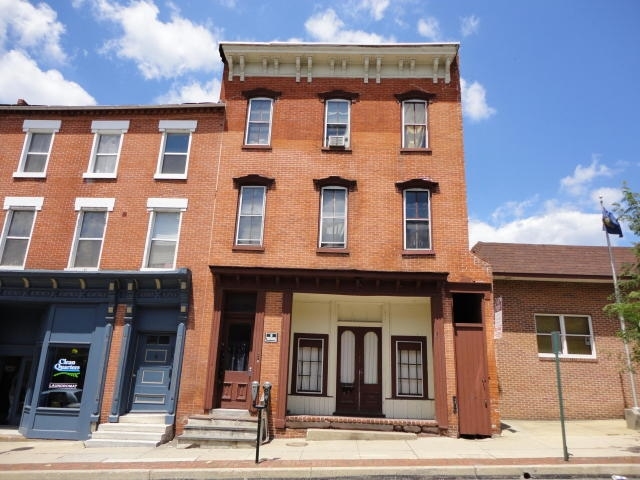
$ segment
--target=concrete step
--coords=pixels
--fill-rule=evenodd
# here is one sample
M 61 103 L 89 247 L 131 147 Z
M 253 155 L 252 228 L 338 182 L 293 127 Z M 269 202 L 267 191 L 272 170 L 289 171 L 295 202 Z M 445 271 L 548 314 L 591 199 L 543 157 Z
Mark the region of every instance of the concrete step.
M 129 431 L 125 432 L 121 431 L 104 431 L 98 430 L 92 434 L 91 440 L 115 440 L 124 439 L 129 440 L 156 441 L 162 442 L 166 438 L 164 435 L 153 432 L 133 432 Z
M 94 438 L 84 441 L 85 447 L 90 448 L 124 447 L 149 447 L 151 448 L 159 446 L 162 442 L 158 440 L 146 440 L 104 439 L 92 439 Z
M 173 429 L 171 425 L 159 424 L 155 424 L 113 423 L 104 423 L 99 426 L 99 431 L 130 432 L 142 432 L 164 434 Z
M 147 424 L 165 424 L 165 414 L 154 414 L 134 413 L 130 413 L 125 415 L 121 415 L 118 420 L 118 423 L 124 423 Z
M 120 417 L 120 422 L 116 423 L 104 423 L 99 425 L 97 430 L 93 433 L 91 438 L 84 442 L 86 447 L 141 447 L 156 446 L 171 440 L 174 434 L 173 425 L 164 423 L 164 415 L 125 415 Z
M 222 448 L 255 448 L 257 433 L 258 419 L 245 410 L 216 409 L 205 415 L 194 415 L 190 416 L 184 430 L 183 434 L 177 437 L 177 443 L 179 448 L 199 447 Z M 266 429 L 266 417 L 263 417 L 263 441 L 269 438 Z

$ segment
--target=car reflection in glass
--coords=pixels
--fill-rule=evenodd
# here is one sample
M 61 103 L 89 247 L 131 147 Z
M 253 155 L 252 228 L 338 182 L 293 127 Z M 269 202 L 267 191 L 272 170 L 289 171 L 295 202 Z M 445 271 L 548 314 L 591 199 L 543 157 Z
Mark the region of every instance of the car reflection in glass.
M 52 390 L 48 390 L 41 393 L 39 405 L 40 407 L 59 408 L 80 408 L 81 403 L 82 391 L 81 389 L 56 389 Z

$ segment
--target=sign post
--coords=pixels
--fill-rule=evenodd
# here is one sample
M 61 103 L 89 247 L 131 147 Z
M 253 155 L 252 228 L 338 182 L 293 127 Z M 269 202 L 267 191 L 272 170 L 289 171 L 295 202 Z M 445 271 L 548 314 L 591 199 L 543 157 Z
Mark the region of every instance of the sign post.
M 565 462 L 569 460 L 569 455 L 567 447 L 566 438 L 565 425 L 564 412 L 562 390 L 560 370 L 559 353 L 561 351 L 560 332 L 556 331 L 551 332 L 552 348 L 555 355 L 556 371 L 557 384 L 559 401 L 559 408 L 562 434 L 563 452 Z

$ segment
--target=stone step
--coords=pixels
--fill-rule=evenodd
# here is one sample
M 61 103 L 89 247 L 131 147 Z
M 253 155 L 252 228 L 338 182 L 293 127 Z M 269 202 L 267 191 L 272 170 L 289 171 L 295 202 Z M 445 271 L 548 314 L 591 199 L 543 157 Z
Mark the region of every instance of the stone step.
M 125 415 L 121 415 L 118 420 L 119 423 L 151 424 L 165 424 L 165 414 L 152 414 L 134 413 L 130 413 Z
M 156 441 L 162 442 L 165 438 L 164 435 L 153 432 L 109 431 L 104 431 L 98 430 L 92 434 L 92 440 L 117 440 L 124 439 L 129 440 Z
M 143 432 L 164 434 L 172 430 L 172 426 L 164 424 L 150 424 L 120 423 L 104 423 L 99 425 L 98 431 L 110 431 L 127 433 L 130 432 Z
M 242 426 L 248 428 L 257 428 L 257 418 L 241 418 L 235 419 L 228 417 L 196 416 L 190 416 L 187 422 L 191 425 L 195 425 L 204 427 L 215 426 L 229 427 Z
M 90 448 L 122 447 L 149 447 L 151 448 L 159 446 L 162 442 L 158 440 L 136 440 L 114 439 L 92 439 L 94 438 L 84 441 L 85 447 Z

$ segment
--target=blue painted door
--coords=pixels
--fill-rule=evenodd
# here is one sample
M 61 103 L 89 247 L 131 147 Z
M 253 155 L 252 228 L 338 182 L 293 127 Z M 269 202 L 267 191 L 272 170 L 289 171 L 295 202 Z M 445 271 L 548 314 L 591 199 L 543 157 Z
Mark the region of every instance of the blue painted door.
M 156 333 L 141 333 L 138 337 L 138 341 L 132 379 L 131 412 L 162 412 L 167 411 L 172 375 L 173 354 L 175 345 L 175 334 L 167 333 L 160 334 Z

